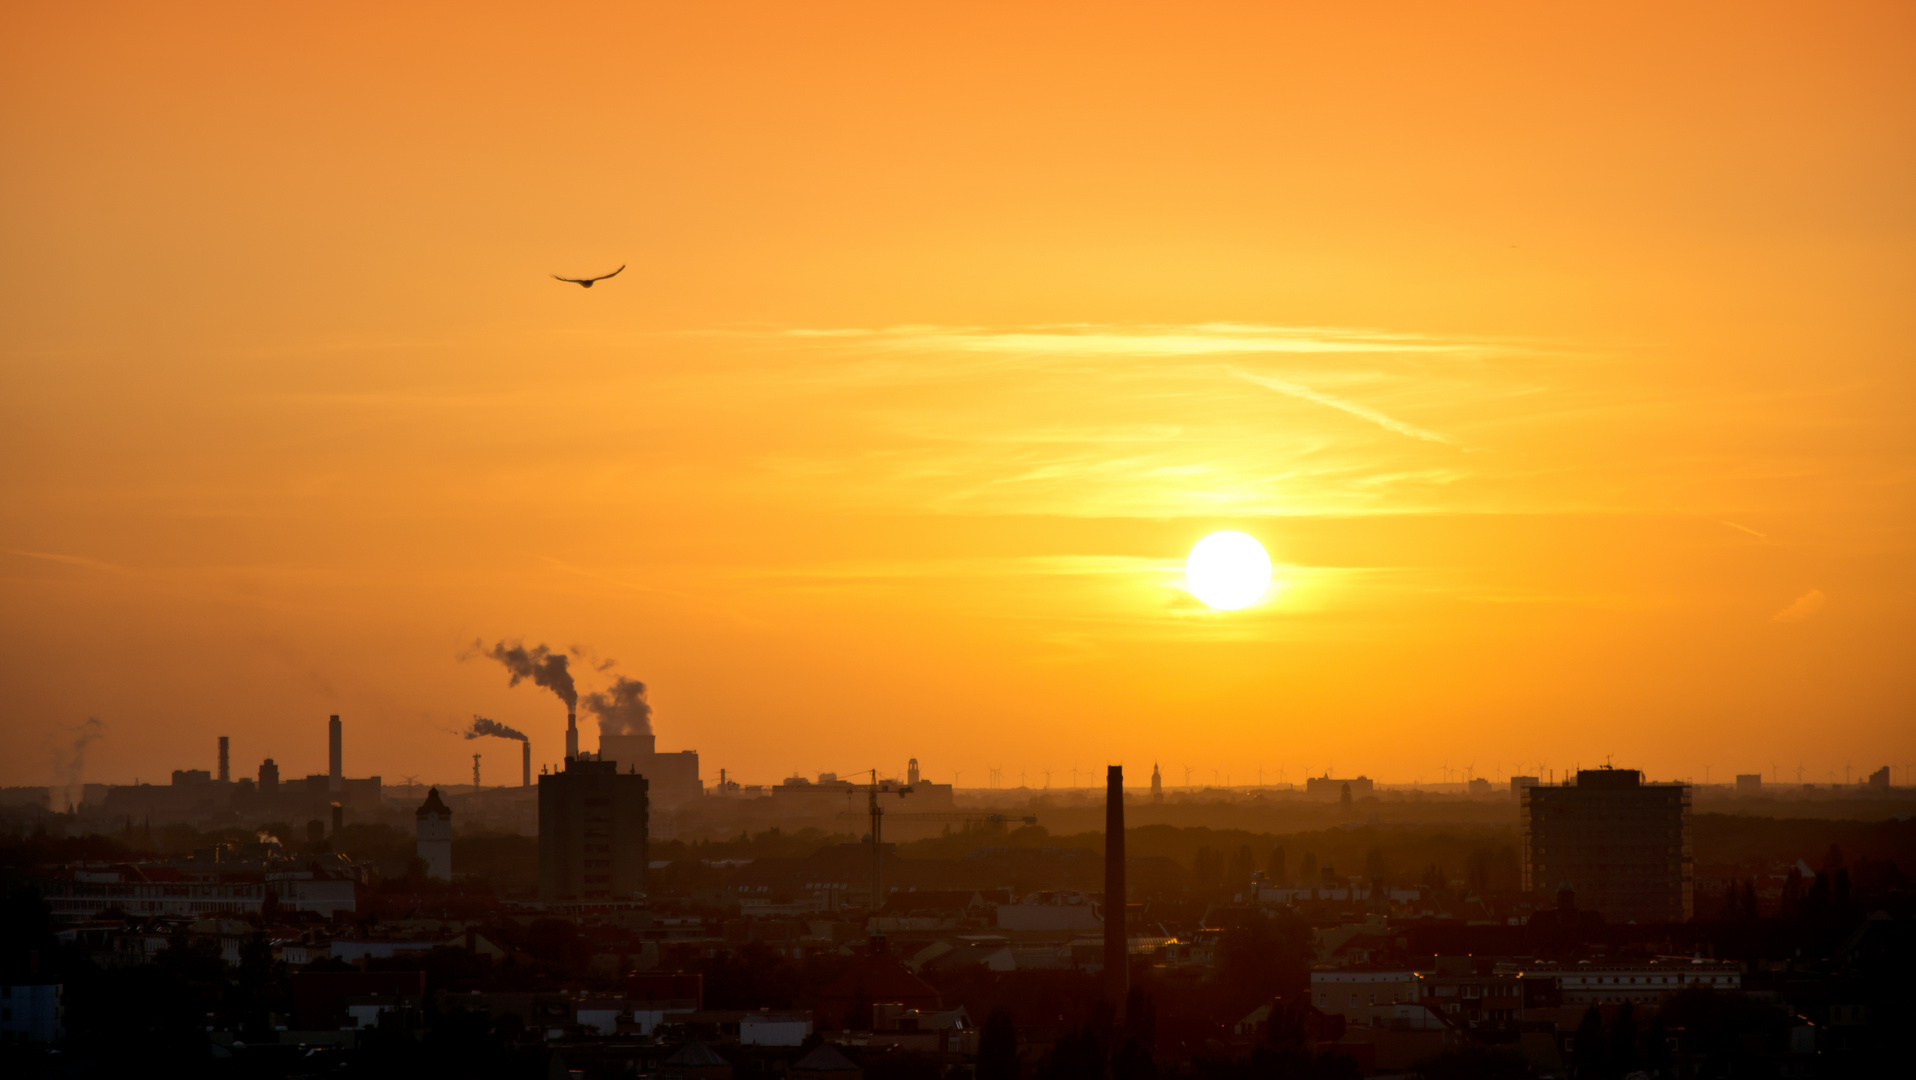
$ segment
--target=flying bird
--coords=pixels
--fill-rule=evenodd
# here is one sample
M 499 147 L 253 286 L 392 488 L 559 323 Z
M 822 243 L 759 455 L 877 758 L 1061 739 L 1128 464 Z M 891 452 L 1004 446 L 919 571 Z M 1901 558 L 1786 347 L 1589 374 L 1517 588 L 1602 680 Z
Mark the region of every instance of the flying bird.
M 555 279 L 564 282 L 577 284 L 588 289 L 596 282 L 614 277 L 626 268 L 623 264 L 617 270 L 594 278 L 580 279 L 567 278 L 556 274 L 550 275 Z

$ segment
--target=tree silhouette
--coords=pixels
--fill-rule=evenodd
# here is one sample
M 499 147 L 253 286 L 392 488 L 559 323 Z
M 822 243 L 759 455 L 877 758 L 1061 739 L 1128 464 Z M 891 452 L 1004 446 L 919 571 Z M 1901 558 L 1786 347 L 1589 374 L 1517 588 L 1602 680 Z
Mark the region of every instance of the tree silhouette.
M 981 1031 L 976 1072 L 978 1080 L 1018 1080 L 1021 1074 L 1015 1025 L 1009 1012 L 1001 1008 L 994 1011 L 989 1015 Z

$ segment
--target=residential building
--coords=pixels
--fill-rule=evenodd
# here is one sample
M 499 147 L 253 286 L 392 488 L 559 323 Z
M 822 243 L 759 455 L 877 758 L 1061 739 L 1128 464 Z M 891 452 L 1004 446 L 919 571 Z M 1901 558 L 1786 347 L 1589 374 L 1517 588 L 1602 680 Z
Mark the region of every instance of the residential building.
M 1742 990 L 1741 966 L 1733 962 L 1676 959 L 1639 962 L 1582 962 L 1573 964 L 1537 963 L 1524 966 L 1522 974 L 1525 979 L 1554 979 L 1558 982 L 1563 1006 L 1568 1007 L 1625 1003 L 1655 1005 L 1671 994 L 1694 987 L 1705 987 L 1722 993 Z
M 1412 1028 L 1441 1025 L 1434 1017 L 1427 1017 L 1421 1002 L 1419 974 L 1411 969 L 1384 969 L 1380 970 L 1315 970 L 1310 973 L 1312 1003 L 1321 1013 L 1342 1015 L 1348 1025 L 1390 1027 L 1395 1020 Z
M 1691 789 L 1681 783 L 1645 784 L 1638 771 L 1606 768 L 1578 771 L 1575 782 L 1526 788 L 1521 791 L 1524 889 L 1537 895 L 1573 888 L 1580 907 L 1596 911 L 1612 922 L 1682 922 L 1694 916 L 1694 863 L 1691 842 Z
M 618 762 L 579 758 L 565 761 L 563 771 L 539 776 L 539 897 L 542 902 L 630 901 L 643 896 L 647 861 L 648 779 L 634 771 L 621 772 Z

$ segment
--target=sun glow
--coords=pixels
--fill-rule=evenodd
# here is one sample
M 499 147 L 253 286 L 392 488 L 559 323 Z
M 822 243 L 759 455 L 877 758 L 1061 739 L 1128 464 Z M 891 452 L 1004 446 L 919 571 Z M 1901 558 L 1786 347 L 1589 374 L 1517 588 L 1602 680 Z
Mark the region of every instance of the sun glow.
M 1218 610 L 1235 610 L 1250 606 L 1265 595 L 1272 577 L 1272 566 L 1267 552 L 1255 538 L 1239 531 L 1221 531 L 1207 536 L 1194 545 L 1187 559 L 1186 576 L 1189 591 L 1208 606 Z

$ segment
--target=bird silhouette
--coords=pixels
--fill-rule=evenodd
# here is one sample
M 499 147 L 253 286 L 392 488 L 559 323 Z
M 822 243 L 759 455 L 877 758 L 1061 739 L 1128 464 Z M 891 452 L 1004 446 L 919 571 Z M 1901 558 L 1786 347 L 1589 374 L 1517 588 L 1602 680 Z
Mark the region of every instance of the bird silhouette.
M 576 284 L 589 289 L 596 282 L 614 277 L 626 268 L 623 264 L 617 270 L 594 278 L 580 279 L 567 278 L 556 274 L 551 275 L 554 279 L 564 282 Z

